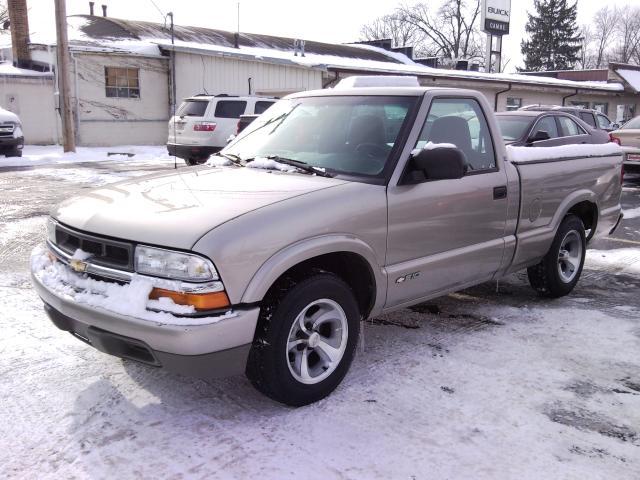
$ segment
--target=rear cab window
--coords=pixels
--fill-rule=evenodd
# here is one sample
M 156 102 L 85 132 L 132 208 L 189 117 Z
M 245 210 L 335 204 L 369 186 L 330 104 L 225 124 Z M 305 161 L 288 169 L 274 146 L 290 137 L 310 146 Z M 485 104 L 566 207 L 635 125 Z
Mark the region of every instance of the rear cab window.
M 214 116 L 218 118 L 239 118 L 245 111 L 247 105 L 247 101 L 233 100 L 219 100 L 216 105 L 215 112 Z
M 477 100 L 470 98 L 434 98 L 431 105 L 427 119 L 419 137 L 416 148 L 423 148 L 429 142 L 437 144 L 447 143 L 455 145 L 465 154 L 468 168 L 468 174 L 493 171 L 497 170 L 494 147 L 490 131 L 484 114 Z
M 209 100 L 187 100 L 182 103 L 177 112 L 177 116 L 198 117 L 204 117 L 206 111 L 209 104 Z
M 258 115 L 261 114 L 275 103 L 276 102 L 270 101 L 258 101 L 255 103 L 254 110 L 254 114 Z

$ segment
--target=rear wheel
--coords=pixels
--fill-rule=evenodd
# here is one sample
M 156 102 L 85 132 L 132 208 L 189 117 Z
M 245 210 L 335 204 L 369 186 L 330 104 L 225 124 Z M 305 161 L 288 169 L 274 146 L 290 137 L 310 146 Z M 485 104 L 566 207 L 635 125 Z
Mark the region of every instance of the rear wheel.
M 206 163 L 209 157 L 208 156 L 206 157 L 195 157 L 185 158 L 185 163 L 189 166 L 193 166 L 200 165 Z
M 540 263 L 527 269 L 529 281 L 532 287 L 542 295 L 555 298 L 566 295 L 572 291 L 579 279 L 583 268 L 586 250 L 586 242 L 584 226 L 580 218 L 574 215 L 567 215 L 560 225 L 550 249 Z
M 357 303 L 351 290 L 345 282 L 334 274 L 318 271 L 301 281 L 288 278 L 281 282 L 271 293 L 262 308 L 255 339 L 248 361 L 246 374 L 257 389 L 274 400 L 293 406 L 302 406 L 322 399 L 334 390 L 346 374 L 354 356 L 359 332 L 359 313 Z

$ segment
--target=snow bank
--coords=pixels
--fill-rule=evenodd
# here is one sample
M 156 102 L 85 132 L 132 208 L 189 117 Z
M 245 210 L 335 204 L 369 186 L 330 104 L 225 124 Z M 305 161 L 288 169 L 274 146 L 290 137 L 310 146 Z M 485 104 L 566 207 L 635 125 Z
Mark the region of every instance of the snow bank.
M 554 147 L 523 147 L 507 146 L 507 153 L 513 163 L 524 163 L 545 160 L 559 160 L 564 158 L 577 157 L 596 157 L 614 155 L 622 155 L 622 149 L 616 144 L 611 142 L 604 144 L 586 144 L 566 145 Z
M 626 210 L 623 211 L 625 220 L 626 219 L 631 219 L 640 217 L 640 207 L 637 207 L 632 209 Z
M 22 157 L 4 158 L 0 159 L 0 167 L 30 166 L 86 162 L 91 162 L 128 159 L 132 162 L 144 162 L 159 163 L 163 161 L 173 161 L 173 157 L 169 156 L 165 146 L 133 146 L 129 145 L 108 147 L 78 147 L 76 152 L 64 153 L 62 147 L 54 145 L 44 146 L 34 146 L 28 145 L 24 148 Z
M 110 311 L 117 314 L 124 315 L 156 323 L 160 325 L 177 325 L 186 326 L 205 325 L 214 323 L 236 315 L 231 311 L 219 316 L 194 318 L 188 317 L 176 317 L 170 313 L 189 314 L 195 312 L 195 307 L 175 304 L 172 299 L 164 297 L 154 301 L 148 298 L 154 286 L 150 280 L 142 276 L 134 275 L 131 283 L 122 285 L 116 283 L 100 281 L 75 272 L 65 265 L 52 259 L 44 247 L 37 247 L 33 252 L 31 258 L 31 268 L 33 273 L 50 291 L 59 296 L 76 302 Z M 72 258 L 79 260 L 87 258 L 85 251 L 77 250 Z M 148 309 L 162 309 L 162 312 L 152 311 Z

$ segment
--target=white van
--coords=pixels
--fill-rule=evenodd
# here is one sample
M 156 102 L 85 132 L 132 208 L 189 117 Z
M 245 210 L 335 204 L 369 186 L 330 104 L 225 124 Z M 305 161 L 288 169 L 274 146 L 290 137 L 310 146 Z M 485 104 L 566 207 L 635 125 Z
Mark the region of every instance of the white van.
M 7 157 L 21 157 L 24 145 L 24 139 L 21 122 L 19 118 L 16 114 L 2 108 L 0 108 L 0 154 L 3 154 Z
M 222 149 L 227 143 L 227 139 L 236 132 L 237 124 L 240 116 L 246 114 L 260 114 L 278 100 L 272 97 L 244 96 L 232 96 L 224 94 L 214 96 L 208 95 L 198 95 L 185 99 L 169 122 L 167 147 L 169 154 L 183 158 L 188 165 L 193 165 L 206 162 L 210 155 Z

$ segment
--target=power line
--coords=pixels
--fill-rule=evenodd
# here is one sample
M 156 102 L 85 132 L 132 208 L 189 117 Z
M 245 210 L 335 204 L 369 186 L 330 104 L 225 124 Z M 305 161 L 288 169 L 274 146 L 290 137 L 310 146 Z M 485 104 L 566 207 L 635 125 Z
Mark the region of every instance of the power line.
M 151 3 L 164 19 L 165 15 L 162 11 L 154 1 L 155 0 L 149 0 Z

